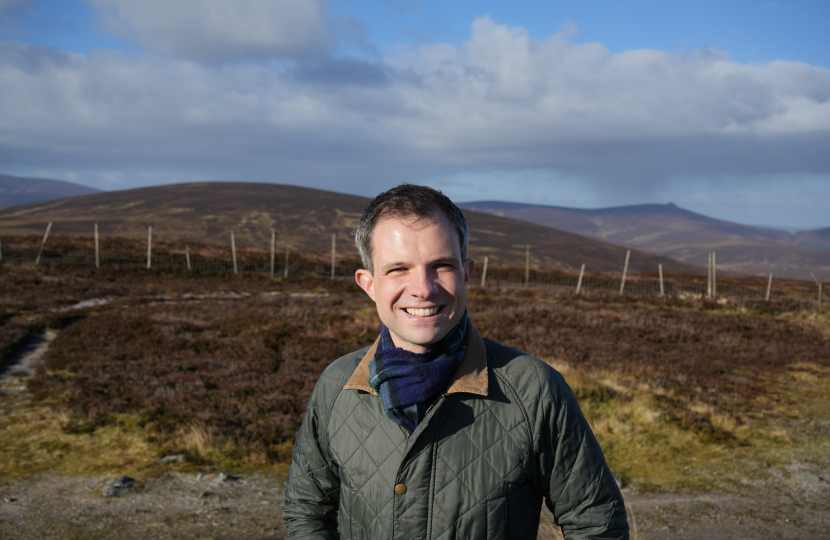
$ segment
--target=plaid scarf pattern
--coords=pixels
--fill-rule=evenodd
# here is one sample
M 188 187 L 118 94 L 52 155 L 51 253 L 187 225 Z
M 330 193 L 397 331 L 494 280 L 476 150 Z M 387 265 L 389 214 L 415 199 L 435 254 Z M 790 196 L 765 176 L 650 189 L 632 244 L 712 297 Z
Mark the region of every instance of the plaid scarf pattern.
M 466 351 L 466 342 L 468 323 L 466 311 L 460 322 L 443 338 L 424 353 L 413 353 L 396 347 L 386 326 L 382 325 L 379 343 L 374 356 L 369 363 L 370 374 L 369 383 L 379 394 L 388 417 L 412 434 L 426 411 L 426 403 L 445 388 Z

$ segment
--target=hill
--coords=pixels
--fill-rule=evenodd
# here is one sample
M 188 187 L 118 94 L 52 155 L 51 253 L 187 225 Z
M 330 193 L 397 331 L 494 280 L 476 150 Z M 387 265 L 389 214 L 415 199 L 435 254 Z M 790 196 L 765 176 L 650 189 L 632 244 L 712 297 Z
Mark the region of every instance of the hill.
M 0 208 L 27 204 L 101 192 L 96 189 L 69 182 L 35 178 L 26 178 L 0 174 Z
M 248 183 L 210 182 L 160 186 L 113 192 L 105 192 L 61 200 L 0 209 L 0 235 L 42 234 L 47 222 L 53 221 L 52 234 L 90 236 L 97 221 L 101 235 L 145 239 L 148 226 L 153 226 L 153 237 L 161 240 L 227 243 L 232 229 L 238 245 L 268 248 L 272 230 L 276 231 L 278 247 L 304 251 L 330 250 L 332 233 L 337 235 L 338 252 L 357 255 L 352 234 L 368 198 L 288 185 Z M 471 255 L 480 262 L 488 255 L 490 264 L 524 266 L 526 244 L 531 246 L 532 266 L 542 269 L 577 269 L 585 262 L 589 271 L 621 271 L 626 250 L 618 246 L 519 220 L 496 216 L 485 212 L 465 211 L 471 230 Z M 705 269 L 636 250 L 631 253 L 630 272 L 653 271 L 662 263 L 665 271 L 676 273 L 704 273 Z
M 778 276 L 809 280 L 811 271 L 821 279 L 830 279 L 830 229 L 796 233 L 751 226 L 715 219 L 680 208 L 670 203 L 665 205 L 653 204 L 595 209 L 581 209 L 490 201 L 477 201 L 459 204 L 462 208 L 471 209 L 560 229 L 619 245 L 662 255 L 691 264 L 706 265 L 709 250 L 716 250 L 719 269 L 749 275 L 762 275 L 771 272 Z
M 794 234 L 795 241 L 800 246 L 816 249 L 821 249 L 830 250 L 830 228 L 824 228 L 824 229 L 808 231 L 801 231 Z

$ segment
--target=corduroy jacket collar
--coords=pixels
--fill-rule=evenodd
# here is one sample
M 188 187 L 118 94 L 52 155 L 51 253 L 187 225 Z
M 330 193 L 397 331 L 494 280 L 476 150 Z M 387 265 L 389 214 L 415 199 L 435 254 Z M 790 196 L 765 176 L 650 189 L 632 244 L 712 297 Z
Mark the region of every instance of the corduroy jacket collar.
M 470 321 L 467 338 L 467 351 L 450 379 L 449 385 L 445 393 L 454 393 L 463 392 L 487 396 L 488 390 L 487 358 L 485 345 L 481 336 Z M 379 395 L 369 384 L 369 362 L 374 357 L 379 341 L 379 336 L 361 361 L 352 375 L 342 388 L 346 390 L 351 389 L 366 391 L 374 395 Z

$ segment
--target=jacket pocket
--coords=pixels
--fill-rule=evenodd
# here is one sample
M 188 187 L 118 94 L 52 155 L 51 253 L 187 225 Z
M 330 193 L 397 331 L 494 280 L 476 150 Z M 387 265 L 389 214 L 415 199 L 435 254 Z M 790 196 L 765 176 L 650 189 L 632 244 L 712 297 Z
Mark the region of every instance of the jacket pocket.
M 486 503 L 486 527 L 487 534 L 486 538 L 489 540 L 498 540 L 507 539 L 508 522 L 507 507 L 507 496 L 488 500 Z

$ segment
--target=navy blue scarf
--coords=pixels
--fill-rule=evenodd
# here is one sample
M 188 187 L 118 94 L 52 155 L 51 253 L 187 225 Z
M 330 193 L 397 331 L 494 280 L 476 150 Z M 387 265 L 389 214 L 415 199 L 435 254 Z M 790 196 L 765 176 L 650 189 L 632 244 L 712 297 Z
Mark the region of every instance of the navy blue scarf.
M 460 322 L 443 338 L 424 353 L 414 353 L 395 347 L 387 327 L 382 325 L 379 343 L 376 352 L 369 365 L 370 370 L 369 385 L 379 393 L 388 418 L 403 427 L 411 434 L 425 414 L 427 406 L 436 395 L 446 387 L 466 351 L 468 317 L 466 311 Z

